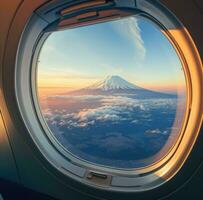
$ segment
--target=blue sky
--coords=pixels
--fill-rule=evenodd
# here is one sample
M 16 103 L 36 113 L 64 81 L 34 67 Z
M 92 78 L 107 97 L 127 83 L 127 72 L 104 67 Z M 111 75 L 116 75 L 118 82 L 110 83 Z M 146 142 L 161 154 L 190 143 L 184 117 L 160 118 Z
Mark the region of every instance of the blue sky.
M 156 90 L 161 90 L 172 91 L 181 86 L 185 86 L 184 76 L 178 56 L 170 43 L 160 30 L 152 23 L 144 19 L 138 19 L 134 17 L 83 27 L 55 32 L 50 35 L 43 45 L 39 58 L 38 71 L 38 81 L 40 87 L 61 87 L 78 88 L 85 87 L 98 81 L 109 75 L 118 75 L 135 84 L 141 86 Z

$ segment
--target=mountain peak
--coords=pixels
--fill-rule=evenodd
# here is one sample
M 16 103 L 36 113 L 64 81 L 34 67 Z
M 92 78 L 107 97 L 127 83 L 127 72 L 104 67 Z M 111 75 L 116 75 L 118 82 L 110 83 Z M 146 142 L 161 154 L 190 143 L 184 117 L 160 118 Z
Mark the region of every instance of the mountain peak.
M 109 75 L 104 79 L 123 79 L 123 78 L 117 75 Z
M 87 89 L 100 89 L 104 91 L 112 90 L 127 89 L 139 89 L 141 88 L 127 81 L 121 77 L 117 75 L 110 75 L 108 76 L 103 80 L 96 83 L 88 87 Z
M 121 77 L 117 75 L 112 75 L 108 76 L 102 80 L 88 87 L 73 91 L 69 92 L 68 91 L 68 95 L 123 95 L 128 96 L 129 94 L 131 98 L 177 98 L 177 96 L 175 95 L 171 95 L 157 92 L 145 89 L 135 85 L 129 82 Z

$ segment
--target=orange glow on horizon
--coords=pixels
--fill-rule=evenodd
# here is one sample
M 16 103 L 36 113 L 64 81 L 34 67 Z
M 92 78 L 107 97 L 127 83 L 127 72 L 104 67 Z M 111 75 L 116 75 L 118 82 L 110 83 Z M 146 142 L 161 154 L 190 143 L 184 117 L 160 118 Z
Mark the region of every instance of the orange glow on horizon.
M 100 79 L 84 79 L 86 78 L 74 79 L 75 78 L 64 79 L 59 77 L 55 78 L 51 78 L 47 77 L 48 78 L 41 78 L 40 76 L 38 83 L 38 89 L 42 91 L 42 90 L 46 93 L 58 94 L 61 93 L 80 89 L 84 88 L 96 83 L 97 82 L 102 80 Z M 180 91 L 185 91 L 185 86 L 183 81 L 179 80 L 169 81 L 165 81 L 165 82 L 157 80 L 158 81 L 148 82 L 149 83 L 143 82 L 138 82 L 128 81 L 142 88 L 156 91 L 168 93 L 172 93 L 177 91 L 182 92 Z
M 69 87 L 71 86 L 64 87 L 66 86 L 50 87 L 42 86 L 41 88 L 39 85 L 38 90 L 39 96 L 47 96 L 51 95 L 60 94 L 75 90 L 83 88 L 87 86 L 89 85 L 87 85 L 82 87 Z M 180 93 L 185 91 L 185 90 L 184 86 L 180 85 L 179 86 L 175 85 L 161 85 L 163 86 L 157 85 L 149 85 L 145 84 L 147 85 L 140 85 L 140 87 L 144 87 L 142 88 L 147 89 L 155 91 L 169 93 L 180 92 Z

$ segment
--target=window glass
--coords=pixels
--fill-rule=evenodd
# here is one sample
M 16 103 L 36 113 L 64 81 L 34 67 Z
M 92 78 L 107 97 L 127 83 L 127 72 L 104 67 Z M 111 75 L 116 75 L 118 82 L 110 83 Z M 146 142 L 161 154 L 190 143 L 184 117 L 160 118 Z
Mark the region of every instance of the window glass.
M 178 56 L 172 45 L 158 27 L 153 23 L 142 18 L 129 17 L 118 20 L 106 22 L 78 28 L 53 32 L 43 44 L 38 60 L 36 83 L 39 104 L 43 117 L 48 129 L 61 146 L 74 156 L 85 161 L 105 166 L 126 169 L 146 166 L 156 161 L 166 154 L 175 143 L 179 135 L 184 117 L 186 105 L 186 86 L 184 72 Z

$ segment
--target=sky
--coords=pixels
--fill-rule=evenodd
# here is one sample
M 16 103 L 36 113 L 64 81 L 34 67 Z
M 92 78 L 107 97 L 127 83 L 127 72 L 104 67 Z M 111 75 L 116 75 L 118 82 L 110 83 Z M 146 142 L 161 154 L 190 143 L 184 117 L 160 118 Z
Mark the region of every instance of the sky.
M 184 73 L 182 69 L 180 61 L 173 47 L 158 27 L 143 18 L 129 17 L 124 19 L 83 27 L 55 32 L 50 35 L 45 42 L 40 52 L 37 72 L 38 76 L 38 87 L 48 87 L 46 88 L 59 87 L 72 90 L 82 88 L 101 80 L 110 75 L 118 75 L 130 82 L 142 87 L 154 90 L 172 92 L 185 87 L 185 82 Z

